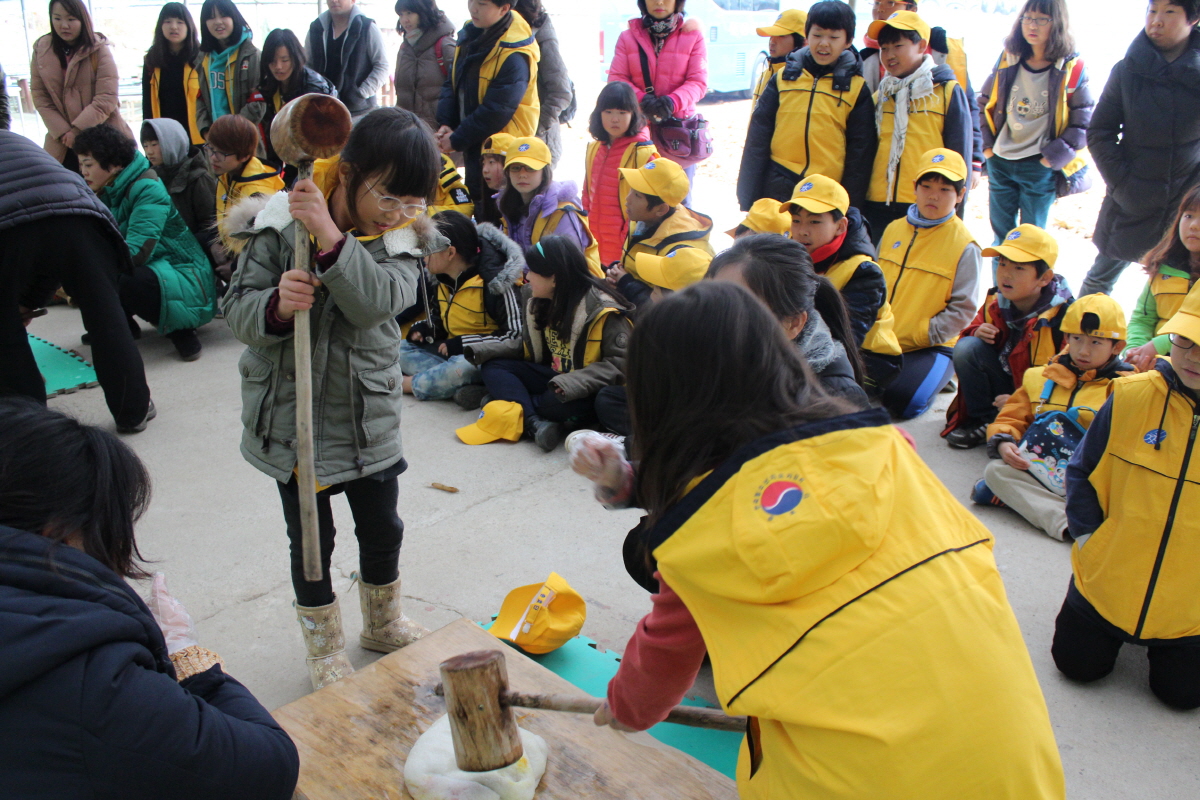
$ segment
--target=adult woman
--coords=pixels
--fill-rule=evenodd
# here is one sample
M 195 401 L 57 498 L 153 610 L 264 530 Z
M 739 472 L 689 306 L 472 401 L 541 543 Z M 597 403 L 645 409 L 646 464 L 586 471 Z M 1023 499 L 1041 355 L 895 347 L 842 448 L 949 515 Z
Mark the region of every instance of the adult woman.
M 168 118 L 179 122 L 188 133 L 192 145 L 201 145 L 204 141 L 197 122 L 197 105 L 200 92 L 199 53 L 199 38 L 190 12 L 184 4 L 170 1 L 161 8 L 152 43 L 145 56 L 142 77 L 142 99 L 143 117 L 147 119 Z
M 537 79 L 537 88 L 540 107 L 536 136 L 547 144 L 552 154 L 552 166 L 557 166 L 562 150 L 560 127 L 560 117 L 572 102 L 574 94 L 574 87 L 559 49 L 558 39 L 550 17 L 543 7 L 542 0 L 517 0 L 514 10 L 529 23 L 540 51 Z
M 201 54 L 200 89 L 196 115 L 200 133 L 206 136 L 208 129 L 217 118 L 229 114 L 241 114 L 256 123 L 259 118 L 256 114 L 263 109 L 247 107 L 260 78 L 260 53 L 251 40 L 252 32 L 232 0 L 204 0 L 200 13 L 201 29 L 200 50 Z
M 125 580 L 145 577 L 133 527 L 150 502 L 150 476 L 135 454 L 112 435 L 25 399 L 0 398 L 0 580 L 0 644 L 6 656 L 0 676 L 0 780 L 7 796 L 118 797 L 137 800 L 188 795 L 250 800 L 291 798 L 300 762 L 289 736 L 245 687 L 223 672 L 219 657 L 166 629 L 169 639 L 138 594 Z
M 94 32 L 88 11 L 80 0 L 53 0 L 49 6 L 52 30 L 35 42 L 31 64 L 31 91 L 35 105 L 47 130 L 43 147 L 69 169 L 78 170 L 78 160 L 72 149 L 75 137 L 84 129 L 102 124 L 113 126 L 131 138 L 132 132 L 119 113 L 117 68 L 104 35 Z
M 1062 770 L 1044 699 L 992 554 L 993 537 L 942 485 L 880 409 L 855 412 L 821 392 L 798 352 L 760 302 L 740 287 L 706 280 L 667 297 L 640 320 L 631 337 L 628 383 L 634 428 L 637 502 L 650 514 L 642 541 L 658 572 L 660 588 L 650 613 L 637 627 L 595 722 L 641 730 L 661 720 L 690 688 L 706 653 L 711 658 L 718 699 L 729 714 L 747 714 L 751 721 L 737 767 L 738 795 L 749 800 L 784 797 L 1063 798 Z M 612 442 L 590 436 L 574 448 L 573 467 L 598 483 L 598 496 L 612 505 L 628 505 L 635 485 L 633 469 Z
M 1057 197 L 1059 180 L 1068 181 L 1075 191 L 1087 188 L 1086 163 L 1080 153 L 1086 146 L 1086 133 L 1094 105 L 1083 62 L 1076 51 L 1070 31 L 1066 0 L 1027 0 L 1005 44 L 1005 50 L 981 91 L 984 151 L 988 163 L 990 220 L 997 245 L 1020 222 L 1046 228 L 1050 208 Z
M 456 44 L 454 27 L 433 0 L 397 0 L 395 10 L 398 16 L 397 31 L 404 37 L 397 55 L 394 83 L 396 106 L 410 110 L 428 124 L 433 131 L 437 129 L 437 102 L 454 58 Z
M 271 125 L 275 115 L 286 103 L 304 94 L 315 93 L 337 96 L 337 92 L 332 83 L 306 65 L 305 53 L 294 33 L 288 29 L 274 29 L 267 35 L 263 49 L 262 69 L 259 79 L 258 97 L 252 105 L 261 105 L 260 131 L 267 153 L 267 163 L 277 167 L 282 166 L 282 161 L 276 153 L 270 138 Z M 289 183 L 295 178 L 286 169 L 284 175 L 285 183 Z

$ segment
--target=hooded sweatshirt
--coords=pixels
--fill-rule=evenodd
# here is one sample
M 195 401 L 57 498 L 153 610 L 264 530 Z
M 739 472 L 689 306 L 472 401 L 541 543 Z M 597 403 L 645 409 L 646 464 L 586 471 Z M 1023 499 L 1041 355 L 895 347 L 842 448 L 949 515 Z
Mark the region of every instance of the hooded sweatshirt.
M 235 109 L 231 109 L 229 98 L 225 84 L 228 67 L 232 59 L 236 58 L 241 45 L 252 37 L 252 33 L 249 28 L 245 28 L 236 43 L 221 51 L 211 53 L 207 59 L 209 92 L 211 107 L 211 119 L 215 120 L 224 115 L 234 113 Z
M 189 159 L 190 141 L 182 125 L 173 119 L 159 118 L 144 121 L 142 129 L 142 140 L 156 139 L 159 143 L 163 164 L 153 168 L 167 188 L 172 200 L 188 227 L 207 252 L 210 245 L 215 240 L 216 208 L 215 202 L 217 181 L 209 169 L 205 154 L 201 150 Z

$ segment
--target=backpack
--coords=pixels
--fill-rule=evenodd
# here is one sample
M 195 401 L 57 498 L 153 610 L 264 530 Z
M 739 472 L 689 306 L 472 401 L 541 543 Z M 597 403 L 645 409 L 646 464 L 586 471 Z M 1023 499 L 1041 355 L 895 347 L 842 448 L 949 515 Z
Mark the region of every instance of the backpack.
M 446 39 L 452 39 L 455 37 L 447 35 L 440 38 L 434 45 L 434 52 L 437 63 L 445 79 L 449 76 L 448 69 L 445 63 L 444 56 L 444 43 Z

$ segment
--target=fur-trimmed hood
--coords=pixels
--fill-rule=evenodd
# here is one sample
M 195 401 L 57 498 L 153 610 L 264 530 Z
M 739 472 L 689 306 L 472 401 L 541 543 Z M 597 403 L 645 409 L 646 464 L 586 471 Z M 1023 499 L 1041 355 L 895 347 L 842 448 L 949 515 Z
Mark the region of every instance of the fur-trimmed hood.
M 477 267 L 491 294 L 501 295 L 521 279 L 526 265 L 524 257 L 519 246 L 498 228 L 490 223 L 479 223 L 477 227 L 481 248 L 477 263 Z

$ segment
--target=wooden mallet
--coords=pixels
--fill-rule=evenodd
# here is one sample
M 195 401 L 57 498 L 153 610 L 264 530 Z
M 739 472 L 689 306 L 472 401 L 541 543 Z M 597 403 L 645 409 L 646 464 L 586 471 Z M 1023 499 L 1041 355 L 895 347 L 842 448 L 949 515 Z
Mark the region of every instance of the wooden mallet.
M 273 120 L 270 133 L 272 145 L 283 162 L 298 167 L 298 180 L 312 179 L 314 160 L 338 155 L 348 138 L 352 122 L 347 108 L 334 97 L 312 93 L 296 98 L 282 107 Z M 312 412 L 311 322 L 308 309 L 295 312 L 293 344 L 295 359 L 297 458 L 297 477 L 301 515 L 304 580 L 312 582 L 322 580 L 322 570 L 317 511 Z M 295 226 L 294 269 L 310 272 L 312 268 L 309 230 L 298 219 Z

